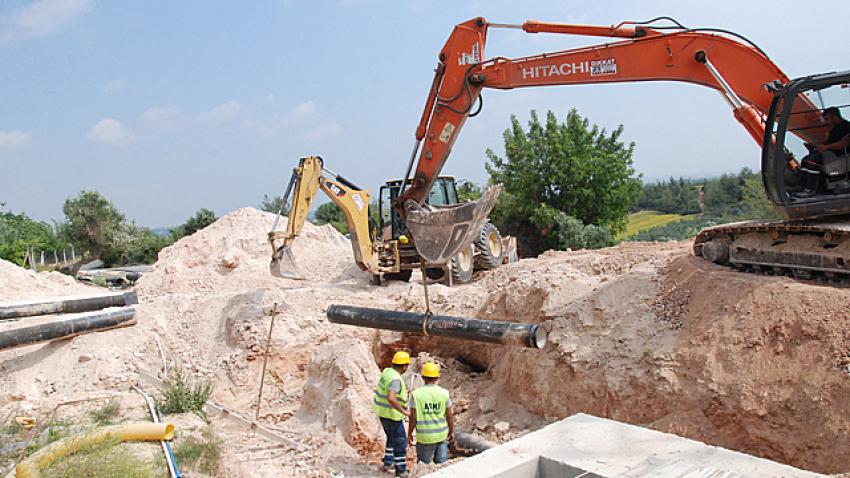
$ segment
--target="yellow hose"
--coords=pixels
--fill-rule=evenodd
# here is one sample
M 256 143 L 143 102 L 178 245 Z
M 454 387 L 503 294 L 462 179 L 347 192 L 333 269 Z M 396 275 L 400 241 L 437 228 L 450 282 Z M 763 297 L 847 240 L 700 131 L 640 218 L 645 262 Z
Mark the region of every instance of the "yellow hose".
M 86 447 L 109 440 L 126 441 L 152 441 L 171 440 L 174 435 L 174 426 L 169 423 L 130 422 L 117 425 L 102 427 L 72 437 L 68 437 L 53 443 L 39 450 L 29 457 L 18 464 L 13 471 L 8 474 L 6 478 L 41 478 L 41 470 L 57 459 L 77 452 Z

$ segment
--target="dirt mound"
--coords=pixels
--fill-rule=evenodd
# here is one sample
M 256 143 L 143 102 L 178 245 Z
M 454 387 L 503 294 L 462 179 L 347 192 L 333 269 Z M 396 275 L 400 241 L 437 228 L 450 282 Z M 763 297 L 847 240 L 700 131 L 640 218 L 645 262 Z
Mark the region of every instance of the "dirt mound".
M 719 267 L 692 256 L 690 243 L 628 243 L 597 251 L 551 252 L 478 275 L 475 281 L 450 288 L 435 283 L 429 290 L 435 314 L 543 323 L 550 335 L 545 351 L 518 349 L 334 325 L 325 320 L 325 308 L 334 303 L 398 310 L 424 310 L 421 277 L 374 288 L 353 262 L 350 242 L 330 227 L 307 224 L 292 248 L 306 281 L 273 278 L 268 271 L 270 249 L 265 237 L 275 216 L 245 207 L 162 251 L 155 268 L 138 282 L 137 326 L 40 346 L 0 353 L 0 415 L 49 409 L 55 403 L 106 391 L 124 390 L 137 379 L 136 366 L 157 372 L 165 359 L 170 369 L 179 365 L 194 379 L 214 380 L 213 399 L 245 416 L 253 416 L 273 305 L 277 309 L 259 421 L 298 442 L 299 451 L 272 449 L 262 438 L 214 419 L 217 426 L 228 426 L 226 455 L 235 460 L 251 457 L 243 476 L 322 476 L 330 468 L 345 470 L 346 476 L 371 476 L 383 436 L 369 406 L 378 371 L 400 347 L 421 358 L 427 353 L 443 365 L 442 383 L 452 392 L 459 428 L 501 442 L 560 418 L 583 412 L 642 425 L 823 472 L 850 470 L 849 400 L 850 289 L 814 285 L 785 278 L 750 275 Z M 87 291 L 64 277 L 31 273 L 0 261 L 0 298 Z
M 688 243 L 660 244 L 633 243 L 598 251 L 549 253 L 496 270 L 479 282 L 487 287 L 465 286 L 437 291 L 438 313 L 494 319 L 542 322 L 550 331 L 548 347 L 543 351 L 504 348 L 432 339 L 420 345 L 483 367 L 499 386 L 489 394 L 502 394 L 531 411 L 552 420 L 583 412 L 638 424 L 825 473 L 850 469 L 850 432 L 845 424 L 850 412 L 850 379 L 846 370 L 850 348 L 850 290 L 795 281 L 788 278 L 751 275 L 716 266 L 690 254 Z M 408 307 L 416 307 L 421 297 L 407 297 Z
M 161 296 L 165 294 L 211 292 L 226 290 L 231 291 L 241 288 L 280 287 L 281 280 L 271 276 L 268 267 L 272 249 L 266 239 L 276 215 L 251 208 L 242 208 L 225 215 L 208 227 L 182 239 L 161 251 L 152 271 L 144 275 L 139 281 L 137 289 L 146 296 Z M 317 226 L 307 222 L 300 236 L 294 241 L 293 252 L 302 273 L 311 282 L 338 282 L 367 279 L 353 263 L 350 242 L 330 225 Z M 286 218 L 281 218 L 278 230 L 285 228 Z
M 370 451 L 383 452 L 383 443 L 379 443 L 380 427 L 372 412 L 372 394 L 380 372 L 371 353 L 364 342 L 353 344 L 347 343 L 337 343 L 323 347 L 313 355 L 307 368 L 308 379 L 303 388 L 302 404 L 298 418 L 305 421 L 319 420 L 326 431 L 340 433 L 346 442 L 363 452 Z
M 46 272 L 38 273 L 18 266 L 10 262 L 0 259 L 0 302 L 7 302 L 43 299 L 50 296 L 64 296 L 88 294 L 98 294 L 102 289 L 84 286 L 75 281 L 72 277 L 56 272 Z

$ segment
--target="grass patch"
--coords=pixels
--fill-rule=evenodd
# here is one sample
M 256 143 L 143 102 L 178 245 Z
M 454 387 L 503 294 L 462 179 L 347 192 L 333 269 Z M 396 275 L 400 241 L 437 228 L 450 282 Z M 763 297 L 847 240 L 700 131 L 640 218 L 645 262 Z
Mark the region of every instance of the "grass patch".
M 128 447 L 119 445 L 117 441 L 105 441 L 88 446 L 76 453 L 60 459 L 50 465 L 42 471 L 42 477 L 47 478 L 153 478 L 157 476 L 151 465 L 129 451 Z
M 173 450 L 176 462 L 182 467 L 185 466 L 202 473 L 212 475 L 217 471 L 221 461 L 222 449 L 222 441 L 216 437 L 210 428 L 206 428 L 203 433 L 202 439 L 190 436 L 175 446 Z
M 207 381 L 203 381 L 193 384 L 189 384 L 186 379 L 184 372 L 180 369 L 176 368 L 165 382 L 165 389 L 161 395 L 156 399 L 157 407 L 162 414 L 171 414 L 193 412 L 205 420 L 208 420 L 203 408 L 205 404 L 212 394 L 212 383 Z
M 703 229 L 730 221 L 723 218 L 705 216 L 686 219 L 665 224 L 651 229 L 645 230 L 629 238 L 630 241 L 660 241 L 683 240 L 692 238 Z
M 694 219 L 693 215 L 666 214 L 653 211 L 639 211 L 628 216 L 628 221 L 626 231 L 621 238 L 630 238 L 644 231 L 680 221 Z
M 118 400 L 112 399 L 100 408 L 90 411 L 89 415 L 97 426 L 111 425 L 114 419 L 120 414 L 121 409 Z

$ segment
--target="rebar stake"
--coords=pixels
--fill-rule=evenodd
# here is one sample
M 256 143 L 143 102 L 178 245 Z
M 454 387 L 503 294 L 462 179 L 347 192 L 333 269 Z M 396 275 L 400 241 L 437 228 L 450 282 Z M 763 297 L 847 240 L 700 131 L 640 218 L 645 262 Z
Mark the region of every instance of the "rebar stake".
M 256 408 L 255 421 L 259 420 L 260 408 L 261 400 L 263 392 L 264 381 L 272 336 L 275 319 L 279 312 L 278 309 L 278 304 L 274 302 L 271 312 L 271 321 L 265 350 L 262 370 L 260 380 L 258 396 Z

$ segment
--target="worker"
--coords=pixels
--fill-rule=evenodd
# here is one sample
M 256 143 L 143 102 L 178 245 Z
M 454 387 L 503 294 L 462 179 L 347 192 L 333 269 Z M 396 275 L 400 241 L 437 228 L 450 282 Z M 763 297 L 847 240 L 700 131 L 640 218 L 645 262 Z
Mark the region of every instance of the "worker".
M 821 153 L 826 151 L 830 151 L 837 155 L 844 155 L 850 147 L 850 122 L 843 118 L 839 108 L 835 107 L 831 107 L 823 110 L 823 118 L 830 128 L 825 144 L 816 146 L 817 151 Z
M 401 375 L 406 372 L 410 361 L 409 353 L 404 351 L 397 351 L 393 356 L 391 366 L 384 369 L 380 377 L 374 394 L 373 411 L 380 417 L 380 421 L 387 438 L 382 470 L 387 473 L 394 467 L 396 477 L 407 477 L 406 460 L 407 443 L 404 425 L 404 418 L 411 415 L 407 408 L 408 392 L 407 387 Z
M 448 458 L 448 443 L 454 442 L 454 418 L 452 408 L 452 402 L 448 391 L 436 384 L 440 376 L 440 365 L 429 361 L 422 366 L 422 375 L 425 385 L 413 391 L 410 400 L 410 422 L 408 432 L 408 441 L 413 443 L 413 431 L 416 430 L 416 452 L 418 461 L 427 464 L 433 462 L 438 464 L 445 462 Z
M 817 192 L 820 179 L 820 174 L 824 159 L 824 153 L 828 152 L 840 156 L 850 151 L 850 121 L 844 120 L 838 107 L 831 107 L 824 110 L 822 114 L 823 119 L 830 130 L 824 143 L 819 145 L 805 144 L 812 153 L 803 158 L 801 165 L 801 172 L 803 176 L 803 182 L 804 190 L 795 194 L 795 197 L 802 198 L 814 196 Z

